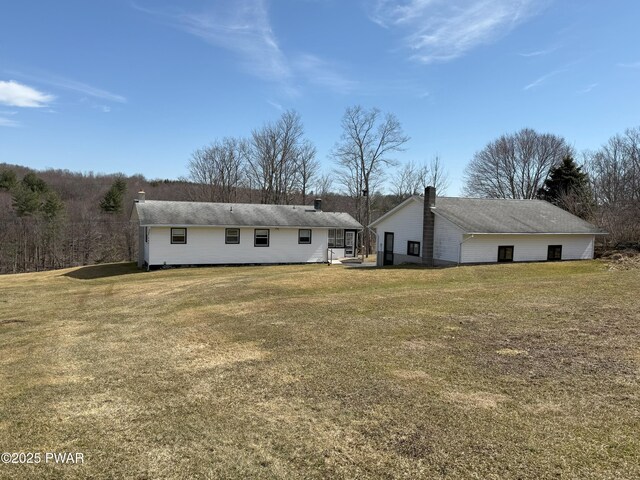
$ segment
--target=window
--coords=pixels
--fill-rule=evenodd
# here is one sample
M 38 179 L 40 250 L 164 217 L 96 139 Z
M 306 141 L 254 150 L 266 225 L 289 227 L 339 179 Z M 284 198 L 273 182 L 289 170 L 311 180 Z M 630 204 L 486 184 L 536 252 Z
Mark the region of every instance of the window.
M 344 248 L 344 229 L 328 229 L 328 247 L 339 248 Z
M 298 243 L 301 244 L 311 244 L 312 242 L 311 237 L 312 239 L 312 234 L 311 229 L 299 229 L 299 234 Z
M 414 256 L 420 256 L 420 242 L 410 241 L 408 241 L 407 251 L 407 255 Z
M 240 229 L 234 228 L 228 228 L 226 229 L 225 230 L 225 244 L 239 244 L 240 242 Z
M 149 227 L 145 227 L 145 243 L 148 243 L 149 241 Z
M 270 233 L 268 229 L 255 229 L 254 234 L 254 247 L 269 247 L 269 233 Z
M 514 247 L 512 246 L 499 246 L 498 249 L 498 262 L 509 262 L 513 261 L 513 253 Z
M 187 242 L 187 233 L 186 228 L 171 228 L 171 243 L 174 244 L 186 244 Z
M 548 253 L 547 260 L 550 261 L 558 261 L 562 259 L 562 245 L 549 245 L 548 248 Z

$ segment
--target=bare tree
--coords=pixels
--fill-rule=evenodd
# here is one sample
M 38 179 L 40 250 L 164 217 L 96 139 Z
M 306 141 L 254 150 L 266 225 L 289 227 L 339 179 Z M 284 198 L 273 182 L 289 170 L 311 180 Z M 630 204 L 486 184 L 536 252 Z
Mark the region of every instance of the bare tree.
M 403 200 L 418 193 L 421 182 L 419 171 L 422 168 L 413 161 L 409 161 L 398 168 L 391 177 L 391 193 L 400 200 Z
M 333 175 L 329 173 L 321 175 L 317 177 L 315 184 L 315 190 L 316 196 L 325 197 L 331 192 L 333 187 L 334 179 Z
M 310 141 L 305 140 L 298 146 L 297 159 L 297 165 L 299 186 L 302 198 L 302 204 L 306 204 L 306 199 L 309 188 L 313 183 L 318 175 L 319 167 L 319 163 L 316 159 L 316 148 Z
M 638 241 L 640 237 L 640 127 L 626 130 L 624 134 L 614 136 L 596 152 L 587 152 L 585 156 L 587 170 L 592 182 L 592 187 L 598 211 L 597 222 L 611 233 L 612 242 Z
M 189 180 L 195 184 L 195 200 L 230 203 L 236 200 L 237 190 L 242 184 L 247 152 L 247 146 L 245 141 L 240 139 L 227 137 L 208 146 L 197 150 L 193 154 L 188 164 Z
M 430 162 L 417 163 L 410 161 L 402 165 L 393 175 L 391 179 L 392 194 L 399 200 L 404 200 L 410 196 L 422 193 L 427 186 L 434 186 L 439 194 L 444 194 L 449 185 L 449 178 L 447 173 L 442 164 L 440 157 L 436 155 Z
M 436 154 L 430 162 L 426 179 L 422 184 L 423 190 L 427 186 L 434 186 L 437 192 L 442 195 L 445 194 L 450 185 L 449 174 L 442 163 L 440 156 Z
M 296 187 L 301 185 L 300 178 L 300 163 L 302 158 L 306 164 L 306 183 L 311 179 L 310 175 L 314 169 L 315 148 L 307 141 L 303 139 L 304 129 L 299 115 L 293 111 L 287 111 L 275 122 L 266 124 L 261 128 L 253 131 L 250 143 L 250 151 L 248 159 L 248 174 L 253 185 L 261 190 L 261 203 L 282 204 L 289 204 L 296 192 Z
M 475 155 L 465 171 L 466 183 L 465 191 L 468 195 L 499 198 L 531 199 L 536 197 L 538 191 L 549 174 L 550 169 L 558 165 L 565 156 L 573 154 L 572 148 L 564 138 L 551 134 L 541 134 L 531 129 L 524 129 L 514 134 L 504 135 L 489 144 Z
M 340 140 L 334 148 L 333 154 L 338 166 L 337 171 L 340 181 L 354 201 L 356 217 L 360 223 L 366 226 L 370 224 L 371 212 L 371 195 L 384 177 L 384 168 L 397 164 L 390 155 L 395 152 L 402 151 L 405 144 L 409 141 L 409 137 L 404 135 L 400 122 L 393 114 L 382 115 L 379 109 L 375 108 L 367 110 L 360 106 L 354 106 L 346 109 L 342 122 L 343 133 Z M 371 253 L 370 232 L 366 228 L 363 233 L 363 240 L 366 254 Z

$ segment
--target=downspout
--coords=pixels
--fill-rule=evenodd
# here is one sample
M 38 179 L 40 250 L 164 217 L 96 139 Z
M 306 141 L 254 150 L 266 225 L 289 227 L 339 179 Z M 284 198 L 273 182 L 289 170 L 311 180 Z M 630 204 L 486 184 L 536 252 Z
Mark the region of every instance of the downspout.
M 461 263 L 461 260 L 462 246 L 465 242 L 475 237 L 474 236 L 472 233 L 471 235 L 459 243 L 459 252 L 458 267 Z

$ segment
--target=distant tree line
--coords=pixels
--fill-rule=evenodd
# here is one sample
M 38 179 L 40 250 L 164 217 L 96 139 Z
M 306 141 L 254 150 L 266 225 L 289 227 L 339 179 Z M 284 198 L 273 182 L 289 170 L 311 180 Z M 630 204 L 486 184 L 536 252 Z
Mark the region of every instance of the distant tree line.
M 14 273 L 43 270 L 112 261 L 132 260 L 136 258 L 136 230 L 128 221 L 135 193 L 141 188 L 150 192 L 154 197 L 178 200 L 187 200 L 187 188 L 183 182 L 155 180 L 151 182 L 140 176 L 82 174 L 61 170 L 49 170 L 38 172 L 16 165 L 0 164 L 0 273 Z

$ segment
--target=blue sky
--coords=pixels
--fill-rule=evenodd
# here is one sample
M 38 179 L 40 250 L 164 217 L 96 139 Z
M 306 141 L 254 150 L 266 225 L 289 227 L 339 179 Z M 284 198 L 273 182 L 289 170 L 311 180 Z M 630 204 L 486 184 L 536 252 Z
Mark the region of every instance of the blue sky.
M 326 172 L 333 168 L 328 154 L 340 135 L 340 120 L 346 106 L 360 104 L 396 114 L 411 139 L 398 161 L 423 160 L 440 155 L 452 179 L 448 194 L 460 193 L 463 169 L 476 151 L 501 134 L 528 127 L 565 136 L 578 150 L 597 148 L 615 133 L 640 125 L 640 28 L 640 2 L 629 0 L 403 0 L 341 1 L 337 0 L 137 1 L 37 1 L 5 2 L 0 11 L 0 162 L 16 163 L 40 169 L 49 167 L 83 171 L 141 173 L 150 178 L 176 178 L 186 174 L 185 164 L 193 150 L 225 135 L 247 136 L 253 128 L 278 117 L 284 108 L 298 110 Z

